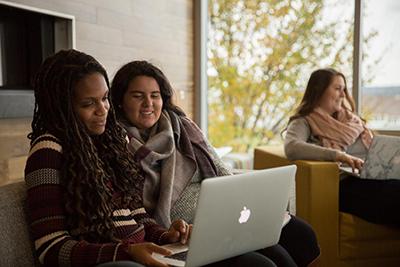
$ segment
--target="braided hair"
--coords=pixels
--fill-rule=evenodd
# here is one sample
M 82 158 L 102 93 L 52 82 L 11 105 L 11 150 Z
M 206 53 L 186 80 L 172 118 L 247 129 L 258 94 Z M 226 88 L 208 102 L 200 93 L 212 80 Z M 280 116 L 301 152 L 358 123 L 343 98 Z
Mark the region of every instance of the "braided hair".
M 80 232 L 87 232 L 90 237 L 99 241 L 116 240 L 115 233 L 115 227 L 112 220 L 113 202 L 113 191 L 119 192 L 121 196 L 119 200 L 123 207 L 133 206 L 142 207 L 142 195 L 143 177 L 138 173 L 137 168 L 127 147 L 124 131 L 117 122 L 111 100 L 107 119 L 105 132 L 98 136 L 90 136 L 84 125 L 78 118 L 73 110 L 73 95 L 76 84 L 83 78 L 90 74 L 97 73 L 102 74 L 109 88 L 109 83 L 106 72 L 99 62 L 89 55 L 75 50 L 63 50 L 46 59 L 38 71 L 33 82 L 33 86 L 35 94 L 35 106 L 32 124 L 32 131 L 28 136 L 32 144 L 36 138 L 46 133 L 52 134 L 61 141 L 63 149 L 63 164 L 61 170 L 61 184 L 66 187 L 65 200 L 65 207 L 67 214 L 67 224 L 70 229 L 76 229 Z M 112 183 L 112 188 L 108 185 Z

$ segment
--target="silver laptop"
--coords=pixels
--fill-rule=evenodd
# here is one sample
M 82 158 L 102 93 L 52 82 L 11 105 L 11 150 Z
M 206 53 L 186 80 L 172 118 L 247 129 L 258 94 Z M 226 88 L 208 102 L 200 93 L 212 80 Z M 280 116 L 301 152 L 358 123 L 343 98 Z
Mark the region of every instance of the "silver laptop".
M 400 138 L 393 136 L 378 135 L 373 138 L 372 144 L 369 149 L 362 169 L 360 175 L 361 178 L 376 179 L 400 179 Z
M 188 246 L 174 244 L 165 246 L 176 253 L 187 251 L 186 260 L 175 259 L 177 255 L 163 256 L 154 252 L 153 256 L 157 259 L 173 266 L 199 266 L 215 262 L 245 253 L 274 245 L 278 242 L 283 224 L 290 219 L 286 212 L 290 189 L 294 184 L 296 165 L 292 165 L 284 167 L 248 172 L 242 174 L 205 179 L 202 183 L 191 236 Z
M 342 170 L 350 173 L 361 178 L 385 180 L 386 179 L 400 179 L 400 137 L 392 136 L 380 135 L 376 135 L 373 139 L 364 162 L 364 166 L 359 173 L 351 173 L 351 167 L 341 167 Z

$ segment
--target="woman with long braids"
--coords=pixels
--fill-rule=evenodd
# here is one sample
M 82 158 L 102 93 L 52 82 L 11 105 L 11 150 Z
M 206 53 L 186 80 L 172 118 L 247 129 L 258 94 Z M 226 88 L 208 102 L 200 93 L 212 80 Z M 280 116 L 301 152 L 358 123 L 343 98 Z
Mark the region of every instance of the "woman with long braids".
M 152 258 L 153 251 L 166 255 L 171 252 L 158 245 L 175 242 L 186 243 L 192 227 L 182 220 L 175 220 L 168 230 L 159 225 L 147 215 L 142 202 L 143 179 L 129 153 L 123 129 L 117 124 L 113 108 L 109 100 L 109 84 L 106 71 L 93 57 L 75 50 L 61 51 L 45 60 L 34 79 L 35 107 L 31 133 L 27 136 L 31 141 L 31 147 L 25 170 L 25 179 L 27 187 L 27 207 L 31 233 L 39 262 L 45 266 L 100 266 L 105 267 L 168 266 Z M 211 265 L 214 266 L 274 266 L 267 258 L 256 253 L 249 253 Z

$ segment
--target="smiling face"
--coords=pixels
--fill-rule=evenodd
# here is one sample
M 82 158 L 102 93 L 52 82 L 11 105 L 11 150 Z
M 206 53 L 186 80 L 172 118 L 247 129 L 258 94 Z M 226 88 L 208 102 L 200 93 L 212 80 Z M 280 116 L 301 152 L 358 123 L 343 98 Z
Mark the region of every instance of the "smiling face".
M 147 76 L 138 76 L 131 80 L 123 97 L 121 106 L 127 119 L 135 126 L 140 129 L 147 129 L 152 127 L 159 119 L 162 111 L 163 103 L 159 86 L 157 82 L 154 78 Z
M 103 76 L 99 73 L 93 73 L 88 75 L 87 75 L 78 81 L 74 89 L 73 108 L 75 113 L 78 118 L 85 126 L 90 135 L 100 135 L 105 131 L 107 115 L 110 107 L 108 99 L 108 94 L 109 92 L 107 84 Z
M 318 106 L 328 113 L 332 115 L 332 114 L 341 110 L 342 106 L 345 96 L 345 91 L 346 87 L 344 79 L 339 75 L 337 75 L 332 78 L 332 80 L 330 84 L 323 94 L 319 102 L 318 101 Z

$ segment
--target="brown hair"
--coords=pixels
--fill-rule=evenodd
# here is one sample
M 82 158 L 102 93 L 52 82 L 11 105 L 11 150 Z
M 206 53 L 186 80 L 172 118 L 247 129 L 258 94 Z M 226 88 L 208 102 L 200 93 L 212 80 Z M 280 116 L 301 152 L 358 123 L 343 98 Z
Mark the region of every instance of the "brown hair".
M 174 112 L 181 116 L 186 116 L 182 109 L 175 105 L 172 100 L 173 95 L 174 91 L 170 83 L 167 78 L 161 70 L 152 64 L 146 61 L 133 61 L 126 64 L 118 70 L 112 82 L 111 89 L 112 100 L 115 108 L 116 108 L 116 113 L 118 118 L 124 117 L 124 112 L 120 106 L 122 102 L 123 97 L 127 90 L 130 82 L 134 79 L 139 76 L 147 76 L 155 79 L 158 84 L 163 102 L 163 109 Z
M 305 91 L 302 99 L 294 115 L 290 117 L 289 122 L 297 118 L 306 116 L 312 112 L 316 107 L 319 101 L 325 92 L 328 88 L 332 81 L 335 76 L 340 76 L 343 78 L 345 85 L 344 91 L 345 95 L 345 100 L 342 104 L 343 108 L 350 109 L 353 113 L 355 109 L 354 102 L 348 91 L 346 79 L 342 73 L 335 70 L 331 68 L 325 68 L 323 69 L 319 69 L 313 72 L 310 77 Z M 335 117 L 338 115 L 334 113 L 333 116 Z

